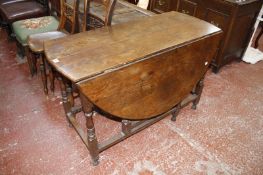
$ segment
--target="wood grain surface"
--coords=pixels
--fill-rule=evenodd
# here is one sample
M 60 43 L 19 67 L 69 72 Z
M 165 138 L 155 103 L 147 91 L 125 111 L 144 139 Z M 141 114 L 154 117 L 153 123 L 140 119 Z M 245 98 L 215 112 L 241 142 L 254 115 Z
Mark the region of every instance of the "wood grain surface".
M 134 120 L 147 119 L 164 113 L 174 107 L 187 96 L 203 77 L 213 57 L 216 53 L 220 39 L 222 34 L 220 29 L 208 23 L 193 17 L 176 12 L 170 12 L 164 14 L 158 15 L 135 21 L 104 28 L 89 32 L 82 33 L 59 39 L 45 42 L 45 52 L 47 59 L 57 71 L 77 85 L 81 93 L 94 105 L 106 112 L 110 114 L 121 118 Z
M 118 117 L 134 120 L 143 119 L 147 119 L 161 114 L 167 112 L 189 95 L 193 88 L 204 75 L 216 51 L 220 39 L 220 35 L 213 35 L 215 36 L 203 39 L 185 46 L 155 55 L 144 61 L 124 67 L 121 69 L 97 77 L 93 79 L 79 82 L 78 84 L 82 93 L 95 105 L 104 111 Z
M 132 62 L 141 60 L 159 52 L 173 48 L 171 47 L 177 48 L 216 33 L 220 32 L 220 29 L 206 22 L 193 17 L 176 12 L 170 12 L 163 14 L 154 16 L 130 22 L 103 28 L 93 31 L 85 32 L 59 39 L 44 42 L 45 53 L 48 61 L 63 75 L 73 82 L 77 82 L 115 69 Z

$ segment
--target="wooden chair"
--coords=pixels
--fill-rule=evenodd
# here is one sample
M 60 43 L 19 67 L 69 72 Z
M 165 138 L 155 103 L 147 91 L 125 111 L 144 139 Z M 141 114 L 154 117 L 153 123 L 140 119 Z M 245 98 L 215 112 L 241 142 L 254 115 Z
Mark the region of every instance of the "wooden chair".
M 46 69 L 44 56 L 43 51 L 44 53 L 44 47 L 43 45 L 46 40 L 54 39 L 64 37 L 70 34 L 76 33 L 78 30 L 78 16 L 79 0 L 74 0 L 73 4 L 69 4 L 64 0 L 60 0 L 61 8 L 60 17 L 60 21 L 58 26 L 57 31 L 53 31 L 35 34 L 29 35 L 27 41 L 29 48 L 28 53 L 27 51 L 28 61 L 30 66 L 31 72 L 35 73 L 36 71 L 36 59 L 35 55 L 38 54 L 40 57 L 40 68 L 42 80 L 44 88 L 44 92 L 47 94 L 48 93 L 47 82 Z M 51 83 L 51 89 L 54 90 L 54 83 Z M 50 69 L 50 76 L 54 77 L 53 76 L 53 74 L 51 70 Z
M 110 26 L 111 24 L 113 13 L 114 8 L 117 0 L 105 0 L 100 2 L 96 1 L 96 5 L 97 5 L 104 8 L 98 8 L 101 9 L 98 14 L 91 10 L 90 5 L 92 2 L 89 0 L 84 0 L 84 11 L 81 30 L 84 31 L 104 26 Z M 30 49 L 35 53 L 41 53 L 42 57 L 41 62 L 41 75 L 44 88 L 44 92 L 47 94 L 48 93 L 47 82 L 47 78 L 46 67 L 44 63 L 43 54 L 42 54 L 44 50 L 43 45 L 44 41 L 48 39 L 54 39 L 56 38 L 65 36 L 66 35 L 62 32 L 50 32 L 46 33 L 30 35 L 28 38 L 28 44 Z M 51 67 L 51 69 L 49 70 L 50 86 L 51 91 L 54 91 L 54 72 Z M 61 30 L 65 24 L 65 20 L 61 20 L 60 26 Z M 75 29 L 76 28 L 71 28 L 71 32 L 69 33 L 73 34 Z M 34 66 L 35 61 L 34 57 L 31 62 Z M 73 25 L 71 27 L 78 26 L 73 24 L 73 17 L 71 20 Z M 67 16 L 69 15 L 65 15 L 63 16 Z M 63 14 L 62 11 L 61 14 Z
M 2 11 L 1 9 L 2 9 L 4 5 L 15 3 L 25 1 L 29 1 L 27 0 L 0 0 L 0 26 L 4 26 Z
M 83 31 L 99 28 L 105 26 L 110 26 L 112 21 L 113 13 L 117 0 L 93 0 L 95 1 L 89 0 L 85 0 L 84 3 L 84 13 L 86 10 L 87 14 L 86 12 L 87 15 L 84 16 L 84 20 Z M 91 4 L 92 2 L 95 7 L 96 5 L 96 8 L 91 8 Z
M 60 3 L 57 2 L 57 0 L 48 0 L 48 1 L 50 5 L 49 12 L 50 16 L 43 16 L 35 18 L 31 18 L 17 21 L 12 24 L 12 28 L 14 33 L 16 37 L 17 45 L 17 53 L 19 57 L 23 58 L 25 54 L 25 52 L 28 48 L 27 41 L 27 37 L 32 34 L 39 33 L 41 33 L 49 31 L 53 31 L 57 30 L 59 24 L 58 17 L 59 15 L 60 17 Z M 31 74 L 33 74 L 34 73 L 32 67 L 30 67 Z M 30 64 L 32 63 L 28 62 L 30 66 Z M 22 3 L 24 2 L 19 2 Z
M 21 20 L 43 16 L 48 15 L 48 0 L 1 0 L 0 5 L 1 23 L 6 25 L 7 27 L 7 31 L 9 36 L 11 36 L 12 32 L 12 23 Z

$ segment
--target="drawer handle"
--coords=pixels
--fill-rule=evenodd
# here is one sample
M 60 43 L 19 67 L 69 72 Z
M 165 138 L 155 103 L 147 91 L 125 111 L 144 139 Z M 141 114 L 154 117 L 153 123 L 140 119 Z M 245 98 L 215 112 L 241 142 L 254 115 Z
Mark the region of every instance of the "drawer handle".
M 219 24 L 213 21 L 210 22 L 210 23 L 218 27 L 219 27 Z
M 159 0 L 158 3 L 161 7 L 162 6 L 165 4 L 165 0 Z
M 182 10 L 182 13 L 187 14 L 189 14 L 189 11 L 185 10 Z

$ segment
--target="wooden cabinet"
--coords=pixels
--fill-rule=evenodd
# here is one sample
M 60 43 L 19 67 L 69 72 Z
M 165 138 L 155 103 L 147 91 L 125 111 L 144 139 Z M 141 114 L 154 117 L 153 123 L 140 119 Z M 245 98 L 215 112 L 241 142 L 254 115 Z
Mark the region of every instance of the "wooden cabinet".
M 221 13 L 221 12 L 216 11 L 212 9 L 207 9 L 207 10 L 204 20 L 205 20 L 210 23 L 220 28 L 224 31 L 226 30 L 229 22 L 229 15 Z
M 221 67 L 229 63 L 234 60 L 240 60 L 247 46 L 251 35 L 254 29 L 253 30 L 254 23 L 262 5 L 263 1 L 261 0 L 247 0 L 239 2 L 235 0 L 150 0 L 150 6 L 149 10 L 157 13 L 161 13 L 173 10 L 193 16 L 204 20 L 222 29 L 224 33 L 224 35 L 219 49 L 217 55 L 214 59 L 212 65 L 214 73 L 218 71 Z
M 179 11 L 179 12 L 193 16 L 195 16 L 197 11 L 197 6 L 198 6 L 197 2 L 186 0 L 179 0 L 178 2 L 178 6 L 177 11 Z
M 152 11 L 156 13 L 161 13 L 171 11 L 171 7 L 172 3 L 173 0 L 152 0 L 154 1 L 150 1 L 150 5 L 149 7 L 151 10 Z

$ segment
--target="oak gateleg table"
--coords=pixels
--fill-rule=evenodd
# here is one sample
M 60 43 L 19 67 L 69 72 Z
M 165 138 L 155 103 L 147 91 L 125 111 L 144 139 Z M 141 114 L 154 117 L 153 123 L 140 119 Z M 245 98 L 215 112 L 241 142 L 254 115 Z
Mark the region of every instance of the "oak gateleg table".
M 89 150 L 94 165 L 99 164 L 99 153 L 116 144 L 156 122 L 168 115 L 172 113 L 172 120 L 175 120 L 178 113 L 181 108 L 192 102 L 194 110 L 202 94 L 204 76 L 212 59 L 215 55 L 223 32 L 218 28 L 202 20 L 183 14 L 176 12 L 169 12 L 163 14 L 151 16 L 90 31 L 77 34 L 54 40 L 45 41 L 44 45 L 46 58 L 49 63 L 61 76 L 61 87 L 65 112 L 68 120 L 75 129 Z M 98 143 L 95 132 L 93 117 L 94 111 L 102 111 L 106 114 L 121 119 L 122 130 L 116 135 L 103 142 Z M 87 132 L 82 130 L 75 117 L 76 113 L 83 111 L 86 118 L 86 122 Z M 74 97 L 72 94 L 72 86 L 77 90 L 81 101 L 81 106 L 77 108 L 74 104 Z

